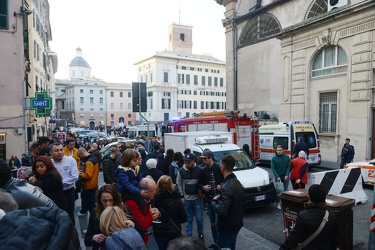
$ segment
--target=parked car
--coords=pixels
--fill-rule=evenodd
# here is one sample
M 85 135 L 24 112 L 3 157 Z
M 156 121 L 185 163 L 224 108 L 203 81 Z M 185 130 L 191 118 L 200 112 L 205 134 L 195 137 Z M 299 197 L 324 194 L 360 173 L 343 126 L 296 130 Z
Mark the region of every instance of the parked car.
M 373 160 L 369 160 L 360 162 L 355 162 L 349 163 L 344 167 L 347 168 L 361 168 L 361 173 L 364 186 L 365 185 L 374 185 L 375 179 L 375 159 L 371 159 Z

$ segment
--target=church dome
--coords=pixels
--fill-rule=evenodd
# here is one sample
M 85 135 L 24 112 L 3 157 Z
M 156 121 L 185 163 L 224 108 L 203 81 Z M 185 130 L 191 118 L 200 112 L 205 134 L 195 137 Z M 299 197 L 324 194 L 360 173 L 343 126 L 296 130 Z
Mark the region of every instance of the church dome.
M 85 67 L 90 68 L 90 67 L 86 60 L 84 58 L 83 60 L 82 54 L 82 50 L 79 46 L 76 50 L 76 56 L 71 62 L 69 65 L 71 68 L 72 66 Z
M 69 66 L 73 66 L 86 67 L 90 68 L 90 67 L 86 60 L 81 57 L 75 57 L 71 62 Z

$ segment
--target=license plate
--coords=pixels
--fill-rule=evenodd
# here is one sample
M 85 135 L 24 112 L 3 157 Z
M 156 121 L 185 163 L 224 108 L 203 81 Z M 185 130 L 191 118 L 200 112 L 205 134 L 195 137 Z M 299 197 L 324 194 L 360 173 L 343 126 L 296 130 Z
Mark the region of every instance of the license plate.
M 266 199 L 266 195 L 262 195 L 260 196 L 255 196 L 254 199 L 256 201 L 261 201 Z

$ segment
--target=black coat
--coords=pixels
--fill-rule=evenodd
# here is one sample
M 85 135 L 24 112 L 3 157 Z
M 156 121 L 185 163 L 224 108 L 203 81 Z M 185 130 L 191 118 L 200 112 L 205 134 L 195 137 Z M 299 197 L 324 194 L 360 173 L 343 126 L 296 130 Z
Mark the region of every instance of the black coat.
M 26 180 L 22 179 L 11 178 L 2 188 L 11 194 L 18 204 L 20 209 L 25 209 L 35 207 L 43 207 L 58 208 L 55 204 L 50 198 L 45 195 L 36 187 L 26 182 Z
M 103 172 L 104 182 L 107 184 L 112 184 L 117 182 L 117 178 L 115 174 L 115 172 L 118 166 L 116 159 L 117 157 L 113 159 L 109 156 L 111 155 L 106 155 L 103 159 L 102 163 L 103 167 Z
M 288 238 L 281 247 L 280 249 L 293 249 L 300 243 L 301 243 L 314 233 L 320 225 L 327 209 L 326 207 L 319 205 L 315 204 L 311 204 L 304 209 L 298 214 L 295 227 L 290 233 Z M 328 221 L 320 233 L 306 246 L 302 249 L 309 250 L 317 249 L 334 250 L 337 248 L 338 240 L 338 225 L 337 220 L 334 213 L 330 211 Z
M 77 232 L 68 215 L 66 212 L 57 208 L 41 207 L 37 207 L 29 209 L 22 209 L 9 212 L 1 219 L 0 228 L 0 248 L 10 250 L 26 249 L 71 250 L 80 249 L 80 244 Z
M 212 200 L 211 204 L 214 210 L 218 215 L 218 221 L 217 228 L 218 232 L 227 233 L 233 233 L 239 231 L 243 225 L 243 190 L 241 184 L 237 179 L 235 175 L 232 173 L 225 178 L 222 184 L 221 195 L 219 201 Z
M 184 205 L 182 203 L 180 196 L 181 196 L 179 192 L 175 190 L 175 191 L 169 194 L 160 194 L 155 196 L 155 207 L 158 208 L 161 214 L 160 220 L 163 222 L 159 224 L 153 224 L 153 230 L 155 237 L 161 237 L 176 238 L 181 236 L 181 223 L 186 222 L 187 216 Z M 176 224 L 174 225 L 171 220 Z
M 62 180 L 59 179 L 57 175 L 55 175 L 52 171 L 50 171 L 48 172 L 38 178 L 38 180 L 33 184 L 36 186 L 40 188 L 43 192 L 43 194 L 50 198 L 59 208 L 66 211 L 68 207 L 68 202 L 63 192 L 63 189 Z
M 147 177 L 145 176 L 149 175 L 153 178 L 156 183 L 163 174 L 163 172 L 155 168 L 151 168 L 149 169 L 143 173 L 142 174 L 143 177 Z
M 220 170 L 220 166 L 218 163 L 214 162 L 213 166 L 211 167 L 213 172 L 214 177 L 216 186 L 219 185 L 221 185 L 224 179 L 224 177 L 221 172 Z M 210 184 L 209 182 L 210 180 L 210 169 L 207 165 L 202 168 L 202 174 L 203 186 Z M 206 198 L 206 199 L 210 200 L 209 197 L 209 192 L 205 192 L 203 188 L 202 187 L 202 192 L 205 194 Z M 211 200 L 213 198 L 212 196 Z

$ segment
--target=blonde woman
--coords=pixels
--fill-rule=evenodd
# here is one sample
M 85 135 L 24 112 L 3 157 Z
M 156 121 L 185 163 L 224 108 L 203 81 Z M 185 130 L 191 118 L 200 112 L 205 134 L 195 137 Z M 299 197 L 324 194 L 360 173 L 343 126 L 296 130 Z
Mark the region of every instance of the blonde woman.
M 107 237 L 105 241 L 105 245 L 106 249 L 126 249 L 133 250 L 145 249 L 145 246 L 143 240 L 138 232 L 133 228 L 132 228 L 124 211 L 118 205 L 113 207 L 107 207 L 102 213 L 100 217 L 100 229 Z

